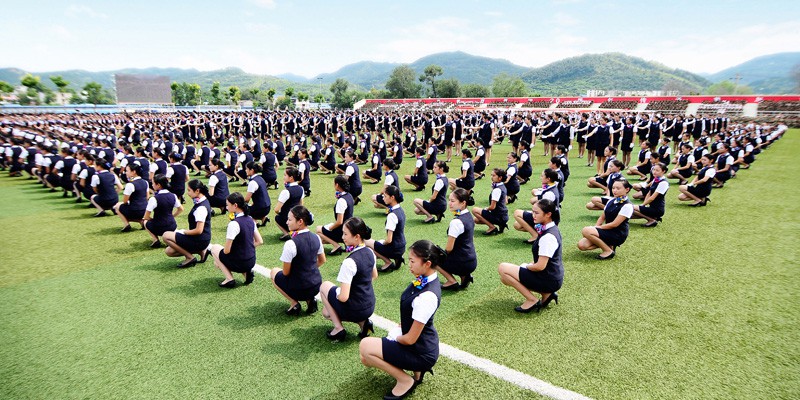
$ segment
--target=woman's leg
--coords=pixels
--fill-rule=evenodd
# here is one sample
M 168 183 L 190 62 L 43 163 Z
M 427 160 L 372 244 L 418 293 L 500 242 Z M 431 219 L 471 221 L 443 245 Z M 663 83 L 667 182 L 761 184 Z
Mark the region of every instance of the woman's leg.
M 278 273 L 283 271 L 281 268 L 273 268 L 270 272 L 270 278 L 274 286 L 282 296 L 284 296 L 291 304 L 290 308 L 296 306 L 299 302 L 291 297 L 280 288 L 275 282 L 275 278 Z
M 226 279 L 222 282 L 223 284 L 228 282 L 234 280 L 232 274 L 228 268 L 219 260 L 219 253 L 224 250 L 223 246 L 217 244 L 213 244 L 210 249 L 212 255 L 214 259 L 214 264 L 224 275 Z
M 452 284 L 456 284 L 458 283 L 454 276 L 443 269 L 443 268 L 439 267 L 435 267 L 435 268 L 441 275 L 445 277 L 446 281 L 442 285 L 442 287 L 448 287 L 452 285 Z
M 518 210 L 520 209 L 514 211 L 513 217 L 515 221 L 514 226 L 516 230 L 525 232 L 529 233 L 531 236 L 530 242 L 534 240 L 538 237 L 538 234 L 534 228 L 530 226 L 527 222 L 525 222 L 523 217 L 524 213 L 524 210 Z
M 425 210 L 423 204 L 424 200 L 417 198 L 418 199 L 414 199 L 413 204 L 415 208 L 415 213 L 418 215 L 424 215 L 428 218 L 425 220 L 433 218 L 432 214 Z
M 342 324 L 342 323 L 329 301 L 328 296 L 329 291 L 336 285 L 328 281 L 326 281 L 321 284 L 320 289 L 320 296 L 323 304 L 323 308 L 322 313 L 324 317 L 332 322 L 335 328 L 329 333 L 333 335 L 345 329 Z
M 593 248 L 598 248 L 602 250 L 600 255 L 605 257 L 612 253 L 612 248 L 600 239 L 598 231 L 596 227 L 584 227 L 581 233 L 584 237 L 579 243 L 578 245 L 581 250 L 590 250 Z M 585 249 L 581 248 L 582 243 L 585 245 L 584 239 L 588 241 L 593 246 L 585 246 L 584 245 Z
M 498 267 L 498 272 L 502 283 L 515 289 L 525 298 L 525 302 L 520 306 L 524 308 L 529 308 L 538 302 L 538 300 L 529 289 L 528 289 L 520 282 L 519 273 L 520 266 L 510 263 L 500 263 Z
M 116 213 L 123 223 L 123 227 L 129 226 L 129 222 L 125 216 L 120 212 L 120 206 L 124 203 L 118 202 L 113 208 Z
M 400 395 L 407 392 L 413 386 L 415 382 L 413 377 L 409 375 L 401 369 L 390 364 L 383 359 L 382 346 L 382 338 L 368 337 L 361 340 L 359 347 L 360 356 L 362 364 L 368 367 L 373 367 L 381 370 L 387 373 L 397 381 L 392 390 L 393 395 Z

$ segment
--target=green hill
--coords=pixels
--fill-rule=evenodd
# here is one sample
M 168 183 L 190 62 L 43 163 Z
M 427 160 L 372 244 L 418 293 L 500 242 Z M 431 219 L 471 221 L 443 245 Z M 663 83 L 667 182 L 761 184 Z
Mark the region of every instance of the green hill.
M 726 69 L 708 76 L 709 81 L 716 82 L 735 79 L 738 73 L 740 79 L 740 83 L 751 87 L 755 93 L 770 93 L 777 94 L 796 93 L 798 83 L 791 78 L 791 70 L 800 64 L 800 52 L 789 52 L 785 53 L 779 53 L 757 57 L 738 65 Z
M 588 89 L 609 90 L 660 90 L 669 83 L 683 87 L 687 91 L 699 92 L 711 83 L 705 78 L 687 71 L 667 67 L 661 64 L 618 53 L 606 53 L 602 54 L 589 54 L 565 59 L 529 71 L 521 76 L 532 91 L 546 95 L 583 95 Z

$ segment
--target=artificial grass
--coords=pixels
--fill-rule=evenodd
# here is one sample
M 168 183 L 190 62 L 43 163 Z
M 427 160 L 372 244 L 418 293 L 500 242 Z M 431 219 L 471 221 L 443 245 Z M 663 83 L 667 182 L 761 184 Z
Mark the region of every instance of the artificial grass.
M 793 244 L 799 226 L 796 182 L 791 181 L 793 156 L 800 148 L 794 129 L 723 189 L 713 191 L 710 206 L 696 209 L 677 202 L 677 185 L 669 190 L 665 222 L 650 230 L 633 221 L 629 239 L 613 261 L 600 262 L 574 248 L 582 226 L 593 224 L 598 214 L 582 207 L 595 192 L 584 186 L 594 168 L 584 167 L 574 155 L 561 226 L 566 273 L 560 303 L 538 315 L 519 315 L 510 310 L 522 300 L 516 292 L 500 285 L 495 268 L 500 261 L 529 262 L 531 249 L 520 242 L 527 235 L 515 232 L 492 237 L 475 236 L 480 261 L 474 284 L 466 291 L 445 294 L 435 320 L 443 342 L 594 398 L 661 398 L 798 397 L 797 302 L 790 296 L 797 288 L 797 251 Z M 331 344 L 322 336 L 331 325 L 318 314 L 296 319 L 283 316 L 287 304 L 263 277 L 250 286 L 226 291 L 215 286 L 222 275 L 209 264 L 178 271 L 161 251 L 149 250 L 146 232 L 116 233 L 122 224 L 116 217 L 90 218 L 92 211 L 24 179 L 2 178 L 0 182 L 0 239 L 5 246 L 0 255 L 0 328 L 4 333 L 0 350 L 0 395 L 4 398 L 222 398 L 367 398 L 380 396 L 393 385 L 389 376 L 360 366 L 354 324 L 345 324 L 351 334 L 348 342 Z M 533 398 L 537 395 L 440 357 L 435 374 L 415 394 L 414 398 Z M 377 313 L 397 322 L 399 296 L 411 277 L 405 269 L 380 276 L 376 283 Z M 414 197 L 428 198 L 430 189 L 418 194 L 405 187 L 408 243 L 424 237 L 444 245 L 446 224 L 425 225 L 412 213 Z M 321 225 L 332 221 L 332 176 L 313 174 L 313 196 L 306 200 Z M 369 197 L 381 187 L 367 184 L 356 212 L 372 226 L 376 238 L 383 238 L 384 213 L 371 208 Z M 257 250 L 259 264 L 277 267 L 282 244 L 273 225 L 260 229 L 267 242 Z M 330 257 L 322 269 L 324 279 L 334 281 L 343 256 Z M 479 206 L 487 205 L 488 181 L 479 181 L 475 193 Z M 225 218 L 213 218 L 214 243 L 223 242 Z M 495 146 L 492 165 L 501 165 L 509 146 Z M 533 156 L 536 174 L 545 166 L 544 157 Z M 412 161 L 406 158 L 399 175 L 410 173 Z M 527 207 L 525 195 L 509 209 Z M 185 227 L 185 215 L 181 215 L 178 226 Z M 535 179 L 522 190 L 533 188 Z

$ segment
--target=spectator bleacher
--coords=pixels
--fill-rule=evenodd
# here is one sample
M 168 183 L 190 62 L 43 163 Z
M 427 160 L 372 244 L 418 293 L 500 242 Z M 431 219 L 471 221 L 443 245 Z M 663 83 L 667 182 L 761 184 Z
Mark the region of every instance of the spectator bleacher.
M 647 106 L 646 110 L 651 111 L 678 111 L 683 112 L 687 109 L 689 102 L 688 100 L 659 100 L 655 101 L 651 101 Z
M 768 112 L 780 112 L 787 111 L 800 112 L 800 102 L 796 101 L 764 101 L 759 104 L 758 109 L 759 112 L 765 111 Z
M 636 101 L 604 101 L 598 108 L 605 109 L 636 109 L 638 102 Z
M 702 114 L 707 113 L 712 113 L 732 115 L 741 115 L 744 105 L 746 102 L 745 100 L 719 101 L 720 100 L 710 101 L 706 100 L 700 105 L 697 112 Z
M 522 105 L 522 107 L 527 108 L 548 108 L 551 106 L 551 102 L 547 101 L 533 101 L 531 102 L 527 102 Z
M 590 108 L 593 103 L 592 101 L 578 100 L 574 101 L 566 101 L 559 103 L 558 102 L 557 108 Z

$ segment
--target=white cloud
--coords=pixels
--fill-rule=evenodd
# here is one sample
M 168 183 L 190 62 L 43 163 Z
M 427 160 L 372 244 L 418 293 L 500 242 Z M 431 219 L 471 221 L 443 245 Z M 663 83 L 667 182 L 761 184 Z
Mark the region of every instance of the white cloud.
M 503 13 L 498 11 L 488 11 L 484 13 L 484 15 L 492 17 L 499 17 L 503 16 Z
M 69 17 L 87 17 L 97 19 L 107 19 L 109 16 L 101 12 L 96 11 L 88 6 L 72 4 L 66 9 L 65 14 Z
M 275 0 L 250 0 L 250 2 L 257 6 L 268 9 L 273 9 L 277 6 Z
M 559 26 L 576 26 L 581 22 L 576 18 L 563 12 L 557 12 L 554 17 L 554 22 Z
M 69 40 L 74 37 L 73 33 L 65 27 L 61 25 L 52 25 L 50 28 L 51 33 L 55 36 L 56 39 Z

